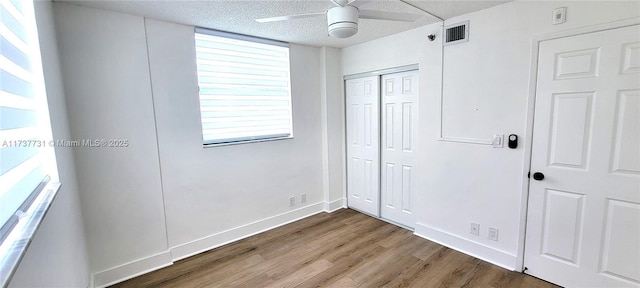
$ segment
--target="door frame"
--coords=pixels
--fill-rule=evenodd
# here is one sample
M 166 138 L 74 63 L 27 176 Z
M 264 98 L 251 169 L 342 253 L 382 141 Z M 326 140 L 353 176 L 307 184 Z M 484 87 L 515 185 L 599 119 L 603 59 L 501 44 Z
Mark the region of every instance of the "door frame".
M 533 134 L 537 80 L 538 66 L 539 46 L 541 42 L 556 39 L 581 35 L 608 30 L 626 27 L 640 24 L 640 17 L 631 18 L 607 23 L 539 35 L 533 37 L 531 46 L 530 65 L 529 90 L 527 101 L 527 108 L 525 137 L 528 140 L 523 143 L 525 156 L 524 163 L 524 171 L 528 173 L 531 169 Z M 517 251 L 516 266 L 517 271 L 524 272 L 524 256 L 526 245 L 526 227 L 528 211 L 529 189 L 530 178 L 523 174 L 522 187 L 522 194 L 520 206 L 521 216 L 520 214 L 518 245 Z

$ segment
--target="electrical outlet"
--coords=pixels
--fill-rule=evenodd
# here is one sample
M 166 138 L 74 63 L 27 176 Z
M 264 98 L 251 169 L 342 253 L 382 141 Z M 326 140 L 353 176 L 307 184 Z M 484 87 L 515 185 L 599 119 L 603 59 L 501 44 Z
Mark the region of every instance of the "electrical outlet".
M 307 195 L 305 194 L 301 194 L 301 203 L 306 203 L 307 199 Z
M 488 238 L 491 240 L 498 241 L 498 235 L 499 231 L 498 229 L 489 227 L 488 232 Z
M 471 223 L 470 232 L 473 236 L 474 235 L 478 236 L 479 234 L 480 225 L 476 223 Z
M 553 25 L 561 24 L 566 22 L 566 7 L 561 7 L 554 10 L 553 11 L 553 22 L 552 20 Z
M 295 198 L 296 197 L 290 197 L 289 199 L 290 203 L 290 207 L 294 207 L 296 203 Z

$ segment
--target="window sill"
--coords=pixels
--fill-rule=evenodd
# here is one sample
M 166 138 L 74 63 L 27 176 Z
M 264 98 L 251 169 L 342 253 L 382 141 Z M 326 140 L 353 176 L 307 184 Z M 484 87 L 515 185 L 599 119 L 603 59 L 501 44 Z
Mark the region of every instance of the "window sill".
M 291 136 L 287 136 L 289 137 L 283 137 L 271 138 L 261 139 L 242 141 L 233 142 L 217 143 L 207 144 L 203 144 L 203 148 L 208 148 L 224 146 L 236 145 L 254 143 L 284 140 L 292 139 L 295 137 Z
M 57 194 L 62 184 L 49 182 L 43 189 L 30 206 L 28 210 L 20 217 L 18 222 L 8 235 L 4 241 L 0 246 L 0 287 L 7 287 L 10 281 L 32 240 L 37 230 L 42 222 Z

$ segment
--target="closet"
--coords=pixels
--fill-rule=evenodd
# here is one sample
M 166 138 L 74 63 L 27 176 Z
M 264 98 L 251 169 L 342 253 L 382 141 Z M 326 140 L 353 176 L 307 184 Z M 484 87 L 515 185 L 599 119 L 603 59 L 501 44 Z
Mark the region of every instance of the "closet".
M 413 202 L 415 190 L 416 144 L 418 109 L 418 97 L 419 93 L 418 70 L 405 69 L 401 72 L 396 71 L 389 73 L 368 73 L 376 76 L 356 77 L 345 77 L 347 148 L 347 205 L 351 208 L 395 223 L 412 229 L 415 223 L 413 216 Z

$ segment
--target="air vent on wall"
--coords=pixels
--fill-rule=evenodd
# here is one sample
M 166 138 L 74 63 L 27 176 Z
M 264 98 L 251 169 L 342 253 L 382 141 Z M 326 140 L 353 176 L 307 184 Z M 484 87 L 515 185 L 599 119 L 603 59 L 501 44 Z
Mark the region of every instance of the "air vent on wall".
M 448 25 L 444 27 L 445 31 L 445 37 L 446 35 L 444 46 L 452 45 L 470 41 L 469 40 L 469 20 L 464 22 L 456 23 L 457 24 Z

